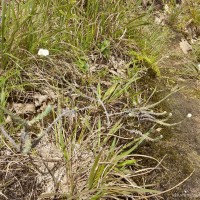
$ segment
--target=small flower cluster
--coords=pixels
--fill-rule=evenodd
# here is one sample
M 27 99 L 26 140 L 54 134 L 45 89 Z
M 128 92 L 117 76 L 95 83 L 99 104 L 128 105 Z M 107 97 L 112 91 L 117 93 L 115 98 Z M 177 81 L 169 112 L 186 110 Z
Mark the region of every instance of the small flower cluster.
M 46 49 L 41 49 L 43 48 L 39 49 L 38 54 L 40 56 L 48 56 L 49 55 L 49 51 Z
M 189 118 L 193 117 L 192 116 L 191 112 L 190 114 L 189 112 L 186 117 Z

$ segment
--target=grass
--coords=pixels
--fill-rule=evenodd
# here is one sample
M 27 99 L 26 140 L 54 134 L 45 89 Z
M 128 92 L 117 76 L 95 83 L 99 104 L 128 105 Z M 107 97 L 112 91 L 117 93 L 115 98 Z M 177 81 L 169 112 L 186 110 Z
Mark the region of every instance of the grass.
M 192 46 L 193 50 L 187 55 L 181 55 L 180 52 L 175 52 L 175 54 L 179 55 L 183 61 L 185 56 L 187 59 L 184 64 L 185 69 L 183 70 L 182 71 L 182 75 L 189 78 L 194 78 L 199 79 L 199 66 L 198 68 L 199 60 L 199 50 L 199 39 L 200 31 L 199 29 L 200 21 L 199 2 L 191 0 L 189 1 L 184 2 L 178 6 L 172 1 L 169 5 L 169 11 L 166 16 L 166 21 L 170 28 L 173 32 L 176 32 L 176 37 L 177 37 L 179 41 L 178 42 L 183 38 L 187 40 Z
M 143 141 L 157 141 L 160 137 L 153 138 L 149 135 L 160 125 L 170 126 L 166 121 L 168 117 L 165 112 L 156 112 L 158 103 L 149 104 L 154 91 L 146 93 L 142 90 L 149 78 L 161 76 L 159 65 L 165 51 L 170 38 L 168 29 L 154 23 L 154 10 L 152 6 L 145 10 L 139 1 L 106 0 L 102 1 L 94 0 L 71 1 L 65 2 L 61 0 L 48 1 L 27 0 L 23 2 L 11 1 L 7 6 L 5 0 L 1 0 L 1 7 L 2 19 L 0 28 L 1 34 L 1 77 L 0 81 L 1 89 L 1 127 L 5 134 L 0 143 L 1 151 L 7 153 L 5 162 L 1 162 L 2 173 L 0 175 L 3 184 L 0 187 L 2 194 L 5 198 L 46 199 L 88 199 L 92 200 L 103 199 L 147 199 L 160 193 L 152 185 L 152 183 L 147 183 L 142 179 L 160 166 L 159 161 L 154 158 L 143 155 L 138 155 L 137 151 Z M 35 104 L 35 112 L 29 114 L 23 110 L 19 113 L 13 106 L 17 104 Z M 37 56 L 37 52 L 40 48 L 49 49 L 50 55 L 46 57 Z M 152 160 L 153 167 L 146 166 L 142 163 L 147 159 Z M 20 152 L 16 152 L 8 135 L 12 137 Z M 8 115 L 12 117 L 13 122 L 7 122 Z M 51 105 L 51 111 L 47 110 L 47 104 Z M 43 103 L 42 99 L 46 94 L 47 98 Z M 39 101 L 34 95 L 39 95 Z M 32 185 L 28 189 L 26 185 Z

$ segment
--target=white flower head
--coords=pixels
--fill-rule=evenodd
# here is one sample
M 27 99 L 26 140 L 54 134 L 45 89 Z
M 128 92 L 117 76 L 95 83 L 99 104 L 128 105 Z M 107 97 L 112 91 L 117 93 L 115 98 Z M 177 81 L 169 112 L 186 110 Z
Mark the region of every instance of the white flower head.
M 46 49 L 41 49 L 43 48 L 39 49 L 38 54 L 40 56 L 48 56 L 49 55 L 49 51 Z
M 170 111 L 169 116 L 170 117 L 173 115 Z
M 189 118 L 193 117 L 192 116 L 191 112 L 190 114 L 189 112 L 186 117 Z
M 164 8 L 165 13 L 171 14 L 170 13 L 171 11 L 169 6 L 166 4 L 165 3 Z
M 198 67 L 198 71 L 200 71 L 200 63 L 196 66 Z

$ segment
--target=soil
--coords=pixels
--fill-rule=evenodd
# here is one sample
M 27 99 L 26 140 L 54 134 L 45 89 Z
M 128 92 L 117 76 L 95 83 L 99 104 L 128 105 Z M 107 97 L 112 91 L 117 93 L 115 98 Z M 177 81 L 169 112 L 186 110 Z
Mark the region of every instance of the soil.
M 159 88 L 160 92 L 156 95 L 156 99 L 160 99 L 170 92 L 173 85 L 184 86 L 184 88 L 172 95 L 161 105 L 161 109 L 165 110 L 172 113 L 171 122 L 177 122 L 182 121 L 182 123 L 174 127 L 166 128 L 163 132 L 164 139 L 156 143 L 152 143 L 149 147 L 145 147 L 143 151 L 156 158 L 161 159 L 164 157 L 162 164 L 166 169 L 158 171 L 151 178 L 156 184 L 156 188 L 163 191 L 173 187 L 188 177 L 182 184 L 169 192 L 163 194 L 162 197 L 167 200 L 200 200 L 200 80 L 196 77 L 192 77 L 185 73 L 185 69 L 183 66 L 183 60 L 178 63 L 176 58 L 175 60 L 170 57 L 166 60 L 167 65 L 163 71 L 166 78 L 160 82 L 156 81 L 155 85 Z M 191 118 L 186 117 L 188 113 L 192 114 Z

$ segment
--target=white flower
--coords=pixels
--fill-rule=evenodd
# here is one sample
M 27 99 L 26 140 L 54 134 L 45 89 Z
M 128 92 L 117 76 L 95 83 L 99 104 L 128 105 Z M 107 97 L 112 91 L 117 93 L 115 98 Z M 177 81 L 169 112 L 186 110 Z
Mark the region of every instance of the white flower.
M 40 56 L 48 56 L 49 55 L 49 51 L 46 49 L 41 49 L 43 48 L 39 49 L 38 54 Z
M 169 117 L 170 117 L 174 114 L 171 113 L 169 113 Z
M 164 8 L 165 13 L 171 14 L 170 13 L 171 11 L 169 6 L 166 4 L 165 3 Z
M 187 118 L 191 118 L 192 116 L 191 112 L 190 114 L 189 112 L 187 115 Z
M 198 71 L 200 71 L 200 63 L 196 66 L 198 67 Z

